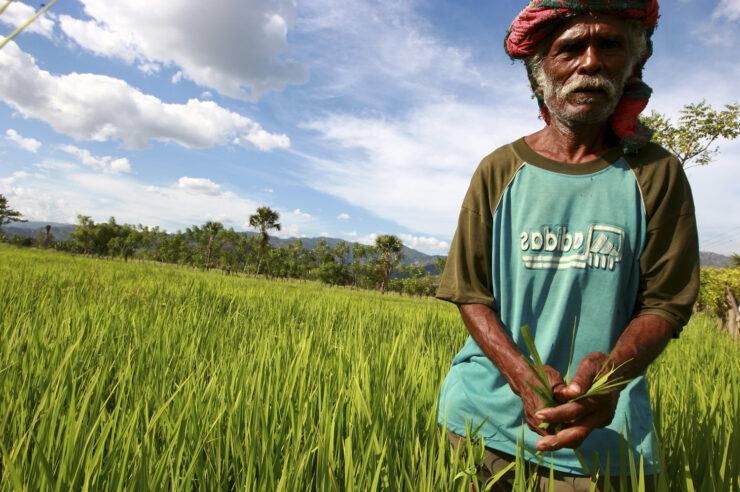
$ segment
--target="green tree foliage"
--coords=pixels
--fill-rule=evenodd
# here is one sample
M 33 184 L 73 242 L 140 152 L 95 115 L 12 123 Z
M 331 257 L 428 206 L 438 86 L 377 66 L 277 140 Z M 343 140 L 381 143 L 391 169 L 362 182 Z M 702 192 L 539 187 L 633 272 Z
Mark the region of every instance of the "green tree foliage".
M 179 231 L 175 234 L 168 235 L 162 233 L 157 239 L 154 254 L 154 259 L 161 262 L 179 264 L 189 263 L 193 251 L 188 247 L 185 235 Z
M 93 252 L 93 242 L 95 234 L 95 224 L 91 217 L 78 214 L 77 218 L 79 223 L 75 228 L 75 229 L 70 235 L 70 237 L 76 247 L 84 254 L 88 254 Z
M 40 232 L 35 239 L 36 244 L 42 248 L 47 248 L 54 247 L 56 240 L 55 235 L 51 232 L 52 226 L 50 225 L 46 225 L 45 230 Z
M 266 206 L 258 207 L 255 214 L 249 216 L 249 226 L 259 230 L 259 248 L 260 252 L 255 273 L 259 274 L 262 261 L 265 255 L 265 251 L 269 245 L 269 240 L 268 231 L 273 229 L 280 231 L 282 226 L 279 222 L 279 213 Z
M 27 222 L 27 220 L 23 219 L 21 213 L 9 207 L 7 198 L 0 194 L 0 238 L 4 237 L 2 229 L 3 226 L 12 222 Z
M 740 254 L 735 253 L 737 254 L 732 254 L 730 257 L 730 265 L 735 268 L 736 268 L 740 267 Z
M 447 257 L 437 257 L 435 261 L 435 266 L 440 275 L 442 274 L 446 265 Z
M 737 137 L 740 133 L 740 104 L 726 104 L 724 110 L 716 110 L 709 104 L 703 101 L 695 104 L 686 104 L 680 111 L 681 115 L 676 124 L 669 118 L 653 110 L 650 114 L 641 118 L 642 122 L 654 130 L 653 141 L 661 145 L 677 156 L 682 166 L 686 168 L 709 164 L 720 151 L 715 142 L 721 138 L 731 140 Z
M 372 247 L 357 243 L 353 243 L 351 248 L 352 254 L 352 260 L 349 267 L 353 286 L 358 287 L 369 288 L 374 285 L 366 285 L 369 281 L 370 275 L 367 274 L 371 267 L 366 260 L 372 251 Z
M 221 223 L 212 221 L 208 221 L 202 227 L 193 226 L 185 231 L 185 238 L 195 244 L 195 261 L 198 266 L 207 269 L 220 267 L 222 258 L 222 250 L 226 245 L 235 243 L 238 239 L 238 234 L 231 228 L 225 229 Z
M 425 273 L 424 265 L 399 265 L 397 269 L 398 278 L 393 278 L 388 280 L 388 289 L 394 291 L 409 295 L 417 295 L 430 296 L 436 294 L 436 283 L 434 278 L 429 273 Z
M 317 263 L 317 267 L 311 271 L 311 277 L 331 285 L 349 285 L 353 278 L 348 259 L 350 248 L 346 241 L 340 240 L 332 249 L 328 244 L 326 240 L 322 238 L 318 242 L 314 252 Z
M 118 224 L 113 216 L 107 222 L 95 223 L 90 216 L 78 215 L 79 223 L 70 235 L 72 250 L 85 254 L 93 254 L 99 256 L 116 256 L 128 261 L 140 248 L 150 248 L 159 234 L 158 228 L 151 228 L 140 225 Z
M 274 229 L 280 232 L 281 228 L 281 224 L 279 222 L 279 213 L 265 206 L 258 208 L 255 214 L 249 216 L 249 226 L 259 230 L 260 247 L 265 247 L 269 240 L 268 231 Z
M 385 291 L 387 281 L 399 263 L 405 256 L 401 251 L 403 247 L 402 241 L 396 235 L 381 235 L 376 238 L 372 263 L 377 273 L 381 292 Z
M 717 269 L 710 267 L 703 267 L 701 271 L 701 282 L 699 296 L 697 303 L 698 310 L 706 311 L 719 320 L 722 327 L 733 337 L 737 339 L 740 326 L 740 312 L 738 312 L 738 298 L 740 298 L 740 267 Z

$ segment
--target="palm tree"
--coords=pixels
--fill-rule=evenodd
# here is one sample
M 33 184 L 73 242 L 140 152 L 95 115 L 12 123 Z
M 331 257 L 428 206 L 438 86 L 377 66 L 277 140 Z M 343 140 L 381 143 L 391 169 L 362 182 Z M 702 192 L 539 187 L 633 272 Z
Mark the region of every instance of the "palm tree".
M 402 252 L 403 244 L 401 240 L 396 235 L 381 235 L 376 238 L 374 249 L 377 256 L 374 261 L 378 273 L 381 279 L 380 285 L 381 293 L 384 293 L 387 280 L 390 276 L 395 268 L 405 256 Z
M 259 240 L 260 254 L 256 273 L 259 274 L 262 259 L 264 255 L 264 249 L 268 246 L 269 237 L 267 231 L 272 229 L 281 230 L 281 226 L 279 222 L 279 213 L 265 206 L 266 207 L 258 207 L 256 213 L 249 216 L 249 225 L 250 227 L 259 229 Z

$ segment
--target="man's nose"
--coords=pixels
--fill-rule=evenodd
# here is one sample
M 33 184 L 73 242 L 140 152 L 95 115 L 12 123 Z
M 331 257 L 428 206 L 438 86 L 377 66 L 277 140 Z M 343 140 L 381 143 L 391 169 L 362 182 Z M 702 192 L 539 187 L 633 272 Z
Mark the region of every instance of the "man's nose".
M 601 56 L 596 46 L 588 45 L 582 54 L 579 67 L 579 71 L 584 74 L 593 75 L 599 72 L 603 66 Z

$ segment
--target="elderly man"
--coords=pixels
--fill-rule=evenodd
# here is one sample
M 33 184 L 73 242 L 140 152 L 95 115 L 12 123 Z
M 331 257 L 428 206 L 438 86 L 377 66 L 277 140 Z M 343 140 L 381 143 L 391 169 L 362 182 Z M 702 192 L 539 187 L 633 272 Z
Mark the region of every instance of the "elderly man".
M 599 455 L 593 474 L 620 474 L 620 448 L 630 442 L 636 457 L 642 455 L 646 474 L 651 475 L 656 454 L 652 415 L 644 375 L 646 368 L 688 321 L 698 288 L 698 243 L 690 188 L 679 163 L 671 154 L 649 141 L 651 132 L 637 122 L 651 92 L 641 79 L 643 65 L 651 53 L 650 37 L 658 19 L 658 0 L 535 0 L 516 18 L 505 40 L 509 56 L 524 60 L 546 127 L 495 151 L 483 160 L 473 177 L 462 206 L 458 225 L 437 297 L 456 303 L 471 337 L 453 360 L 439 397 L 439 419 L 454 442 L 476 427 L 486 446 L 486 471 L 493 474 L 514 458 L 522 432 L 526 450 L 552 451 L 558 484 L 588 490 L 588 478 L 572 448 L 578 448 L 591 468 L 594 456 Z M 519 328 L 528 325 L 560 406 L 546 408 L 531 385 L 539 385 L 521 356 L 528 354 Z M 569 402 L 584 393 L 604 368 L 618 368 L 612 376 L 632 381 L 605 395 Z M 574 323 L 577 327 L 572 358 L 575 374 L 567 384 L 562 379 L 570 362 Z M 525 458 L 536 461 L 530 451 Z

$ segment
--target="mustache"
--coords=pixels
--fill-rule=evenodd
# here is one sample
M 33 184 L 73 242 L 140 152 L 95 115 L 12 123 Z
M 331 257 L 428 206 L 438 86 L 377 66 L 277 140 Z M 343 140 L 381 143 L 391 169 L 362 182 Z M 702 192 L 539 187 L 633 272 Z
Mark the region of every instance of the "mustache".
M 560 88 L 558 96 L 563 99 L 574 92 L 584 90 L 602 90 L 611 100 L 615 96 L 617 89 L 615 82 L 604 76 L 600 75 L 596 75 L 592 76 L 583 76 L 573 81 L 572 81 Z

